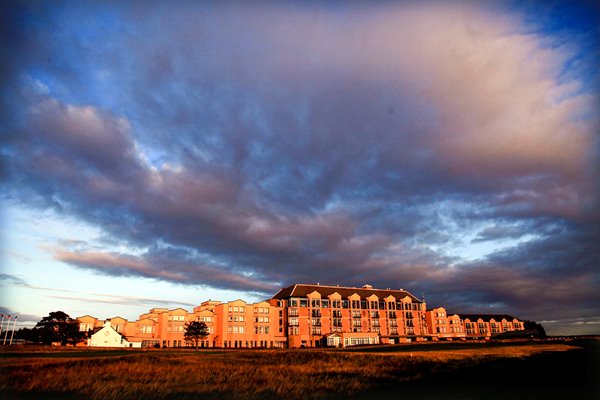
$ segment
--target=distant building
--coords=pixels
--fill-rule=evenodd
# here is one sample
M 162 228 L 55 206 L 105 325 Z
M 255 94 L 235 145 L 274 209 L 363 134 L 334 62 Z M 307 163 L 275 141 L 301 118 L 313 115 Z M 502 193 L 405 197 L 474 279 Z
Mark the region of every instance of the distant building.
M 297 284 L 279 290 L 271 299 L 256 303 L 248 303 L 243 300 L 237 300 L 225 303 L 212 300 L 205 301 L 190 312 L 182 308 L 171 309 L 155 308 L 140 316 L 136 322 L 119 317 L 110 318 L 108 327 L 115 333 L 104 333 L 98 335 L 102 322 L 88 315 L 79 318 L 80 330 L 93 333 L 88 345 L 96 347 L 100 343 L 116 343 L 115 347 L 184 347 L 193 345 L 184 339 L 185 323 L 193 321 L 201 321 L 207 324 L 209 335 L 199 343 L 201 347 L 244 348 L 290 348 L 326 346 L 341 347 L 382 343 L 387 344 L 429 340 L 484 339 L 500 333 L 524 329 L 522 321 L 508 315 L 448 314 L 443 306 L 426 311 L 426 303 L 403 289 L 376 289 L 369 285 L 359 287 L 347 287 L 304 284 Z M 115 341 L 101 339 L 102 335 L 111 336 Z

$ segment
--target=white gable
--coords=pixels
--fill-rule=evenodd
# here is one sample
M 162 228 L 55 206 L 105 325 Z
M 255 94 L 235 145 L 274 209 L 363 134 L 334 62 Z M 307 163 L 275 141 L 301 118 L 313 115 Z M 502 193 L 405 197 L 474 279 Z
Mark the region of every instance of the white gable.
M 104 325 L 104 327 L 94 334 L 91 337 L 88 341 L 88 345 L 91 347 L 130 347 L 129 342 L 121 335 L 110 326 L 110 324 Z

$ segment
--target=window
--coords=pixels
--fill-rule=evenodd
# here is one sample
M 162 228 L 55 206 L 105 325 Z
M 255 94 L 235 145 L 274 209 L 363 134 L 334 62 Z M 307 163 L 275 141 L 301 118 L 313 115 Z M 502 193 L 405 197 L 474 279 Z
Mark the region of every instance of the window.
M 302 298 L 304 299 L 300 299 L 300 307 L 307 307 L 308 305 L 308 299 Z
M 298 299 L 294 298 L 291 298 L 289 301 L 289 306 L 292 307 L 297 307 L 298 305 Z
M 81 323 L 79 329 L 79 331 L 87 331 L 92 328 L 89 326 L 92 324 L 85 323 Z
M 244 326 L 239 326 L 239 333 L 242 334 L 244 333 Z
M 328 308 L 329 306 L 329 300 L 327 299 L 322 299 L 321 302 L 321 306 L 324 308 Z

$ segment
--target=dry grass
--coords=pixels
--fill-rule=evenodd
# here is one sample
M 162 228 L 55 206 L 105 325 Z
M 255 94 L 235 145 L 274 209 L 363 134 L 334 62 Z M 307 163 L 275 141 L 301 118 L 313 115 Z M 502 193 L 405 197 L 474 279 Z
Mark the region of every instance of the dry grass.
M 0 354 L 0 393 L 14 396 L 27 395 L 32 398 L 45 394 L 46 398 L 65 396 L 90 399 L 149 399 L 226 398 L 261 399 L 269 398 L 306 399 L 335 398 L 364 392 L 379 385 L 394 382 L 415 380 L 431 374 L 484 362 L 491 358 L 524 357 L 543 351 L 563 351 L 573 347 L 559 344 L 493 348 L 461 349 L 455 350 L 375 353 L 371 352 L 350 352 L 321 350 L 223 351 L 121 351 L 115 352 L 85 351 Z

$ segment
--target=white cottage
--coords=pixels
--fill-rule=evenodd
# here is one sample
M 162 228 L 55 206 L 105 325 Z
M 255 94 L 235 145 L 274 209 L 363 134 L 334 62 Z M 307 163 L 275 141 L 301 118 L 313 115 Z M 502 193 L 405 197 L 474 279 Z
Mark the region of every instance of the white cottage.
M 92 335 L 88 341 L 88 347 L 140 347 L 141 343 L 131 342 L 127 341 L 127 339 L 113 328 L 111 326 L 110 320 L 106 320 L 103 327 L 97 332 Z

